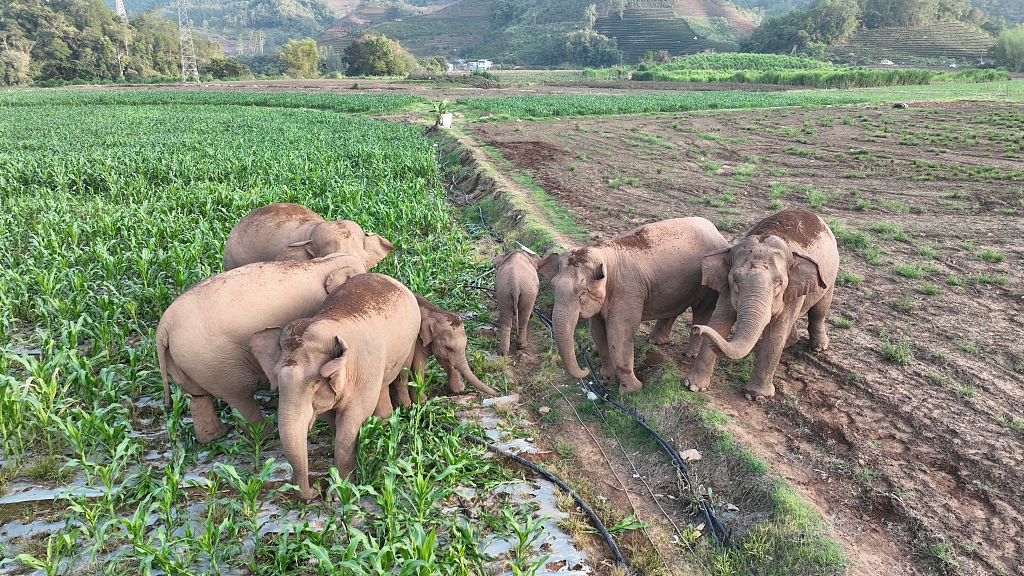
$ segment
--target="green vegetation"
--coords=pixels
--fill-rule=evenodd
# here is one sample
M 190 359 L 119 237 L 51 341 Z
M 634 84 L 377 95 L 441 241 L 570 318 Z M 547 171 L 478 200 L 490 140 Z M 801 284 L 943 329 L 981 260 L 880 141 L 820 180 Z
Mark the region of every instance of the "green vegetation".
M 351 76 L 361 75 L 372 76 L 404 76 L 418 66 L 413 56 L 400 46 L 398 42 L 379 35 L 367 35 L 359 37 L 344 50 L 344 61 L 347 65 L 346 73 Z
M 754 54 L 722 54 L 718 55 L 697 55 L 676 59 L 658 66 L 648 66 L 642 63 L 632 75 L 633 80 L 650 81 L 725 82 L 792 85 L 820 88 L 854 88 L 928 84 L 934 81 L 985 82 L 1010 80 L 1006 72 L 991 70 L 974 70 L 951 74 L 926 70 L 906 69 L 878 70 L 846 66 L 839 66 L 813 59 L 780 55 Z
M 914 355 L 914 345 L 908 340 L 893 341 L 884 336 L 882 346 L 882 355 L 885 360 L 892 362 L 896 364 L 905 365 L 909 364 Z
M 1024 101 L 1024 81 L 1012 81 L 1003 83 L 957 84 L 928 87 L 877 88 L 841 91 L 761 92 L 707 91 L 672 94 L 661 93 L 626 95 L 573 95 L 527 96 L 492 98 L 459 98 L 456 102 L 470 108 L 513 117 L 547 117 L 616 115 L 720 109 L 752 109 L 789 106 L 804 107 L 874 102 L 890 102 L 897 99 L 951 100 L 969 98 Z M 922 93 L 927 88 L 929 94 Z
M 268 481 L 277 464 L 260 456 L 267 446 L 234 438 L 200 447 L 184 419 L 187 398 L 176 385 L 173 409 L 158 408 L 161 389 L 153 336 L 160 315 L 178 293 L 219 270 L 224 238 L 237 219 L 260 204 L 283 201 L 299 202 L 330 218 L 347 216 L 392 240 L 398 249 L 376 267 L 449 309 L 481 311 L 475 296 L 459 289 L 478 273 L 469 244 L 441 187 L 436 149 L 419 128 L 318 110 L 182 103 L 182 94 L 142 94 L 137 105 L 73 102 L 60 92 L 40 95 L 4 95 L 21 103 L 0 113 L 0 204 L 0 240 L 5 246 L 0 274 L 0 447 L 4 457 L 4 480 L 22 473 L 64 482 L 68 473 L 83 475 L 102 495 L 69 496 L 59 513 L 76 527 L 39 545 L 7 550 L 24 564 L 52 571 L 63 558 L 94 558 L 117 549 L 116 571 L 139 574 L 157 568 L 168 573 L 210 573 L 234 567 L 254 573 L 293 574 L 362 569 L 384 574 L 411 566 L 443 574 L 486 573 L 478 544 L 489 532 L 510 540 L 536 537 L 537 526 L 527 509 L 492 500 L 502 512 L 484 510 L 471 522 L 468 509 L 436 506 L 459 489 L 485 495 L 508 476 L 481 452 L 440 427 L 444 422 L 457 425 L 452 406 L 441 400 L 395 412 L 388 424 L 372 418 L 360 433 L 360 471 L 351 482 L 328 476 L 320 486 L 336 501 L 310 507 L 291 504 L 287 488 Z M 259 510 L 279 505 L 281 528 L 258 536 L 269 520 Z M 525 574 L 542 559 L 524 553 L 510 560 Z M 197 463 L 214 461 L 203 481 L 184 481 Z M 287 511 L 320 514 L 316 524 L 284 520 Z M 330 434 L 322 422 L 313 433 L 329 446 Z M 247 105 L 253 94 L 217 95 Z M 289 94 L 262 102 L 295 103 Z M 165 456 L 155 461 L 143 457 L 154 452 Z
M 994 52 L 998 62 L 1012 70 L 1020 71 L 1024 71 L 1024 25 L 1021 25 L 1005 31 L 1000 34 L 996 40 Z
M 149 10 L 152 4 L 147 5 L 126 24 L 100 0 L 56 0 L 52 2 L 20 2 L 6 1 L 0 4 L 0 36 L 3 40 L 0 50 L 0 85 L 21 85 L 39 81 L 53 84 L 73 81 L 98 82 L 181 79 L 177 23 L 163 19 L 158 10 Z M 207 64 L 210 58 L 223 56 L 220 45 L 198 38 L 194 42 L 199 65 Z
M 319 60 L 319 51 L 315 40 L 311 38 L 300 40 L 290 40 L 279 50 L 279 57 L 287 66 L 289 75 L 296 78 L 314 78 L 318 75 L 317 64 Z

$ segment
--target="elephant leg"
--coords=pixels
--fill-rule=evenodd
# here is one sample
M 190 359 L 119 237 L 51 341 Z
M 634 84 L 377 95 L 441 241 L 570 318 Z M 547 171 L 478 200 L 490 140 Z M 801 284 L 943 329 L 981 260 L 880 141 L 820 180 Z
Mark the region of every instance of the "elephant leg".
M 512 311 L 503 309 L 499 312 L 499 354 L 503 356 L 508 355 L 510 346 L 512 323 Z
M 830 340 L 827 334 L 825 320 L 833 299 L 834 291 L 834 285 L 829 287 L 824 296 L 808 310 L 808 327 L 810 343 L 812 350 L 816 352 L 821 352 L 827 350 Z
M 789 334 L 783 347 L 788 348 L 796 344 L 799 340 L 799 330 L 795 322 Z
M 335 406 L 335 432 L 334 463 L 339 472 L 340 478 L 347 478 L 356 467 L 356 451 L 358 447 L 358 438 L 359 428 L 374 411 L 380 395 L 364 388 L 343 407 Z M 386 383 L 380 382 L 379 387 L 384 388 Z
M 745 390 L 745 395 L 748 400 L 756 401 L 765 398 L 774 397 L 776 389 L 773 383 L 775 370 L 781 357 L 786 341 L 794 330 L 796 321 L 800 314 L 801 297 L 787 305 L 780 314 L 772 319 L 763 331 L 761 340 L 757 349 L 757 357 L 749 380 Z
M 192 396 L 190 403 L 190 410 L 193 421 L 196 438 L 201 443 L 208 443 L 217 437 L 229 433 L 229 427 L 219 420 L 213 405 L 213 397 L 208 394 L 196 396 Z
M 532 314 L 532 303 L 526 302 L 527 298 L 521 296 L 518 305 L 518 321 L 516 343 L 517 350 L 522 350 L 526 348 L 528 344 L 528 326 L 530 318 Z
M 621 394 L 641 390 L 642 384 L 636 377 L 634 371 L 634 339 L 642 317 L 642 306 L 631 306 L 628 313 L 621 313 L 611 316 L 607 322 L 607 333 L 610 358 L 619 380 Z
M 668 343 L 670 341 L 672 329 L 678 316 L 678 315 L 668 318 L 658 319 L 649 337 L 650 342 L 657 345 Z
M 613 378 L 616 374 L 614 364 L 611 358 L 608 346 L 607 332 L 605 319 L 598 315 L 596 315 L 590 318 L 588 322 L 592 337 L 598 349 L 598 353 L 601 359 L 602 364 L 600 374 L 601 378 Z
M 234 409 L 238 411 L 245 420 L 251 424 L 259 425 L 264 423 L 266 419 L 260 409 L 259 405 L 251 393 L 247 392 L 253 388 L 248 388 L 243 391 L 241 389 L 238 394 L 233 394 L 229 397 L 223 399 Z M 264 428 L 262 435 L 264 439 L 272 438 L 275 431 L 275 426 L 269 425 Z
M 717 355 L 712 348 L 709 339 L 701 339 L 700 349 L 690 369 L 684 378 L 684 384 L 692 391 L 700 391 L 707 390 L 710 386 L 710 381 L 717 359 Z M 720 299 L 707 325 L 723 337 L 727 338 L 736 320 L 736 312 L 728 299 Z M 694 325 L 697 322 L 695 316 Z M 694 339 L 692 333 L 690 339 Z
M 379 396 L 373 415 L 383 419 L 388 419 L 393 411 L 390 395 L 390 389 L 388 385 L 383 385 L 379 393 Z M 403 373 L 407 381 L 407 372 L 403 369 Z M 401 375 L 397 378 L 402 379 Z
M 717 299 L 711 299 L 703 298 L 692 306 L 692 326 L 705 325 L 709 326 L 715 309 L 715 303 Z M 683 352 L 684 357 L 691 358 L 697 356 L 701 349 L 703 338 L 700 334 L 693 334 L 691 333 L 688 338 L 686 347 Z

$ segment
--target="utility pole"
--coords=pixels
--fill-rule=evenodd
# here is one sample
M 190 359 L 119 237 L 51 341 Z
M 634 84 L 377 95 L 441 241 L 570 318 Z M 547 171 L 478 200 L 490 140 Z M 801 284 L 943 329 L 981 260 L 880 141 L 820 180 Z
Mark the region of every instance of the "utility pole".
M 177 0 L 178 8 L 179 36 L 181 57 L 182 83 L 187 83 L 190 78 L 194 78 L 197 84 L 200 82 L 190 23 L 185 4 L 185 0 Z
M 116 11 L 117 15 L 121 18 L 123 23 L 127 24 L 128 20 L 125 8 L 122 0 L 116 0 Z

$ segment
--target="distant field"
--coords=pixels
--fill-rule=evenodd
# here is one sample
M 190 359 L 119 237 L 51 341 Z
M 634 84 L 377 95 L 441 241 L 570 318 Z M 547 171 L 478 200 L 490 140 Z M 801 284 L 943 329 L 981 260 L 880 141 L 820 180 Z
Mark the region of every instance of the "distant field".
M 715 109 L 738 109 L 835 105 L 860 103 L 926 100 L 960 100 L 969 99 L 1024 102 L 1024 80 L 993 83 L 967 84 L 952 84 L 937 86 L 911 86 L 850 90 L 813 90 L 765 93 L 737 92 L 701 92 L 665 94 L 607 95 L 563 95 L 492 98 L 459 98 L 457 103 L 494 113 L 525 117 L 588 116 L 674 112 Z

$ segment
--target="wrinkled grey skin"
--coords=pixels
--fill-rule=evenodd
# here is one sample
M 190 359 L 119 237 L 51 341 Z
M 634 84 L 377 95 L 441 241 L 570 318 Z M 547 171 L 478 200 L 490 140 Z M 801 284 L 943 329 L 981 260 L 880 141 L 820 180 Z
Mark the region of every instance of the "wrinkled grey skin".
M 264 262 L 251 264 L 207 278 L 180 295 L 164 312 L 157 329 L 157 351 L 165 395 L 165 404 L 171 404 L 168 374 L 192 397 L 190 407 L 197 439 L 205 443 L 229 430 L 215 415 L 213 397 L 219 398 L 240 412 L 248 422 L 262 423 L 264 419 L 253 396 L 256 389 L 267 380 L 249 349 L 249 341 L 253 333 L 269 326 L 282 326 L 296 319 L 311 316 L 332 290 L 354 275 L 365 272 L 362 260 L 354 256 L 338 254 L 303 262 Z
M 759 222 L 732 248 L 707 255 L 703 260 L 703 282 L 720 293 L 716 308 L 708 325 L 695 325 L 692 332 L 704 335 L 704 344 L 685 379 L 690 390 L 707 390 L 718 353 L 737 360 L 749 354 L 758 342 L 757 358 L 746 389 L 746 397 L 751 400 L 772 397 L 775 392 L 773 376 L 783 350 L 799 339 L 796 320 L 807 313 L 811 349 L 817 352 L 826 350 L 830 342 L 824 322 L 833 297 L 839 259 L 835 237 L 823 220 L 807 210 L 792 209 L 780 212 Z M 725 339 L 735 323 L 735 331 L 731 341 Z
M 386 419 L 393 411 L 387 387 L 403 373 L 412 360 L 420 325 L 419 309 L 414 295 L 398 281 L 382 274 L 362 274 L 352 278 L 329 296 L 315 316 L 295 321 L 284 328 L 269 328 L 253 334 L 249 346 L 270 380 L 280 391 L 278 426 L 285 456 L 293 470 L 292 483 L 299 487 L 304 499 L 315 498 L 319 493 L 309 485 L 307 436 L 318 416 L 326 418 L 335 435 L 334 464 L 344 479 L 356 468 L 356 453 L 359 427 L 373 414 Z
M 516 345 L 517 351 L 526 348 L 528 341 L 528 326 L 539 290 L 539 280 L 537 269 L 540 259 L 539 255 L 529 253 L 523 250 L 514 250 L 505 254 L 493 256 L 492 263 L 496 271 L 495 282 L 495 295 L 499 310 L 499 354 L 505 355 L 509 353 L 512 326 L 515 325 L 517 330 Z
M 380 235 L 364 232 L 357 222 L 349 220 L 326 221 L 313 211 L 297 204 L 279 203 L 265 206 L 254 210 L 241 219 L 230 232 L 225 243 L 222 267 L 226 271 L 252 262 L 290 260 L 301 261 L 336 253 L 352 254 L 361 258 L 367 271 L 393 250 L 393 245 Z
M 590 247 L 580 248 L 561 254 L 548 254 L 537 267 L 552 283 L 555 293 L 553 320 L 556 345 L 567 372 L 580 379 L 590 372 L 578 366 L 573 343 L 573 337 L 578 318 L 587 318 L 602 361 L 601 377 L 618 376 L 621 392 L 633 392 L 642 388 L 642 383 L 635 377 L 633 339 L 642 320 L 657 320 L 650 337 L 652 344 L 668 343 L 675 319 L 688 308 L 693 307 L 694 324 L 706 323 L 714 309 L 717 293 L 701 284 L 701 259 L 704 254 L 727 248 L 728 244 L 712 223 L 702 218 L 691 217 L 666 220 L 645 225 L 612 239 Z M 694 356 L 700 345 L 700 336 L 691 336 L 684 354 Z
M 465 377 L 475 389 L 489 396 L 495 396 L 496 392 L 477 378 L 470 368 L 466 357 L 467 337 L 463 320 L 458 314 L 441 309 L 421 296 L 416 295 L 421 321 L 414 357 L 410 369 L 412 374 L 418 374 L 422 379 L 429 356 L 434 356 L 445 370 L 448 376 L 449 388 L 454 393 L 459 393 L 466 389 L 460 377 Z M 406 381 L 396 382 L 394 389 L 396 397 L 405 407 L 411 407 L 411 400 Z

